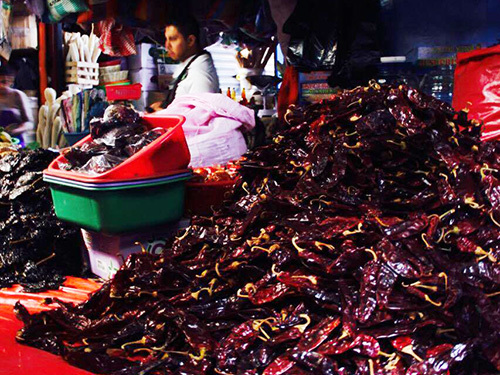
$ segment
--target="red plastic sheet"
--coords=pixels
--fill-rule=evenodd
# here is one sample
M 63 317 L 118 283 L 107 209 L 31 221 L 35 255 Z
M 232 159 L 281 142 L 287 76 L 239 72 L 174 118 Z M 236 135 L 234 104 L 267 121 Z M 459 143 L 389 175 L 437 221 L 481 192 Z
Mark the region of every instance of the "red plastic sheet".
M 52 308 L 43 304 L 43 299 L 50 297 L 56 297 L 68 302 L 79 303 L 87 299 L 89 294 L 99 288 L 101 284 L 90 280 L 69 277 L 64 285 L 59 290 L 35 294 L 24 293 L 20 286 L 0 290 L 0 375 L 92 375 L 90 373 L 71 366 L 61 358 L 41 350 L 18 344 L 15 340 L 16 333 L 22 327 L 22 323 L 18 321 L 13 312 L 13 306 L 17 301 L 21 301 L 31 313 Z
M 469 52 L 457 54 L 457 65 L 455 71 L 453 101 L 453 107 L 457 110 L 465 108 L 469 108 L 469 117 L 475 119 L 484 121 L 484 125 L 483 140 L 490 140 L 500 138 L 500 45 L 489 48 L 476 50 Z

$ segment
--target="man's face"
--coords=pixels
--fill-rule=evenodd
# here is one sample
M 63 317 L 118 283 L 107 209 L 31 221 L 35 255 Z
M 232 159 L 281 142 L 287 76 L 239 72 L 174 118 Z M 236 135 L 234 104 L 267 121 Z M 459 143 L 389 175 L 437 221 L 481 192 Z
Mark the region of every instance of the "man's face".
M 175 26 L 170 25 L 165 28 L 165 35 L 166 39 L 165 46 L 168 52 L 169 57 L 175 60 L 179 61 L 183 61 L 189 57 L 188 54 L 189 45 L 186 39 L 179 31 Z
M 13 76 L 5 75 L 0 75 L 0 90 L 4 90 L 7 88 L 11 87 L 14 82 L 14 78 Z

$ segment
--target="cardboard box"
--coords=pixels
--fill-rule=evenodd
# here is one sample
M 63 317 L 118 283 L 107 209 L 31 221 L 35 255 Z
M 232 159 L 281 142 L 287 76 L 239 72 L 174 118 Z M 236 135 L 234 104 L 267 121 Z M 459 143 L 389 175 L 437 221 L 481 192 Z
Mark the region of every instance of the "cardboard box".
M 173 84 L 174 80 L 172 75 L 171 74 L 169 75 L 159 75 L 158 78 L 158 85 L 159 89 L 165 91 L 169 89 L 170 89 L 170 85 Z
M 168 90 L 173 82 L 174 81 L 173 76 L 178 67 L 178 64 L 165 64 L 161 63 L 159 64 L 158 65 L 158 85 L 160 90 Z
M 141 244 L 147 252 L 154 254 L 161 254 L 165 248 L 166 241 L 170 236 L 174 235 L 181 229 L 186 228 L 189 224 L 189 220 L 185 219 L 177 223 L 159 228 L 155 228 L 148 232 L 133 233 L 116 236 L 107 235 L 100 233 L 88 231 L 82 229 L 82 234 L 89 257 L 91 272 L 106 280 L 111 279 L 122 265 L 129 255 L 143 251 Z
M 167 64 L 159 63 L 158 66 L 158 74 L 161 75 L 173 75 L 174 73 L 177 69 L 179 65 L 180 64 Z
M 28 16 L 19 16 L 13 17 L 11 28 L 11 41 L 12 49 L 24 49 L 31 48 L 36 49 L 38 46 L 38 37 L 36 17 L 33 15 Z
M 143 91 L 158 91 L 158 75 L 157 70 L 154 66 L 154 68 L 145 68 L 133 70 L 129 70 L 129 76 L 132 83 L 141 83 Z
M 143 91 L 142 94 L 141 98 L 139 100 L 133 101 L 134 106 L 137 110 L 142 111 L 148 106 L 154 103 L 164 101 L 166 97 L 165 92 L 161 91 Z
M 166 55 L 166 51 L 164 47 L 153 44 L 143 43 L 136 45 L 137 53 L 136 55 L 129 56 L 127 59 L 129 69 L 156 68 L 157 64 L 165 61 Z

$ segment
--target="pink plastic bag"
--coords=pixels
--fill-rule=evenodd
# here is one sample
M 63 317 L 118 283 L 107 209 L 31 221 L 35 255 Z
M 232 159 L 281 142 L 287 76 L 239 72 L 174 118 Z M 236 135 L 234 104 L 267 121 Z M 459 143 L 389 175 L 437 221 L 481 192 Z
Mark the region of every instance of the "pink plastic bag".
M 242 132 L 250 130 L 255 127 L 255 119 L 254 112 L 248 108 L 239 104 L 223 94 L 205 93 L 203 94 L 183 95 L 173 101 L 168 108 L 158 113 L 184 115 L 186 119 L 183 128 L 191 156 L 190 167 L 205 167 L 220 164 L 225 164 L 230 161 L 240 158 L 248 149 Z
M 500 131 L 500 45 L 489 48 L 481 49 L 457 54 L 457 62 L 454 81 L 453 106 L 457 111 L 465 108 L 469 108 L 469 118 L 477 119 L 484 122 L 484 128 L 483 135 L 489 134 Z

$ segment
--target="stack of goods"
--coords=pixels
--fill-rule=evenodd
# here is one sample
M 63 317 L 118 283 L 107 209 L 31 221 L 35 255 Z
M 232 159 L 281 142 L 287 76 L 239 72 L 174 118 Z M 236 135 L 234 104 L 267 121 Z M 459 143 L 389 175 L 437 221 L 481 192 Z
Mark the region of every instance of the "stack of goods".
M 164 94 L 162 90 L 166 90 L 172 79 L 172 75 L 177 65 L 167 58 L 165 48 L 154 44 L 143 43 L 136 45 L 137 54 L 128 57 L 127 61 L 132 83 L 141 83 L 143 92 L 141 99 L 133 103 L 140 111 L 153 103 L 164 100 Z
M 106 108 L 103 118 L 94 118 L 90 123 L 90 128 L 92 140 L 82 145 L 75 146 L 65 150 L 63 154 L 66 159 L 58 164 L 61 170 L 72 170 L 76 172 L 94 175 L 103 173 L 113 168 L 124 161 L 167 132 L 163 127 L 148 130 L 138 113 L 133 108 L 123 105 L 112 105 Z
M 131 82 L 128 79 L 128 70 L 121 70 L 121 60 L 112 60 L 114 61 L 104 62 L 100 63 L 99 72 L 99 80 L 101 85 L 114 84 L 127 84 Z
M 61 106 L 62 101 L 66 100 L 72 95 L 68 92 L 65 92 L 62 96 L 56 99 L 57 94 L 55 90 L 51 88 L 47 88 L 44 93 L 45 99 L 45 104 L 41 106 L 39 110 L 38 123 L 36 134 L 36 142 L 43 148 L 53 148 L 64 147 L 66 144 L 66 140 L 63 136 L 63 117 L 61 117 Z
M 45 97 L 45 104 L 40 107 L 36 135 L 36 139 L 39 145 L 43 148 L 64 148 L 68 143 L 71 145 L 89 133 L 89 123 L 93 118 L 102 116 L 108 104 L 106 100 L 105 90 L 96 88 L 81 90 L 77 87 L 73 86 L 56 99 L 56 92 L 51 88 L 47 88 L 44 93 Z
M 134 374 L 442 374 L 492 374 L 500 372 L 500 286 L 498 261 L 500 254 L 500 143 L 479 143 L 480 126 L 445 104 L 404 86 L 394 87 L 373 85 L 339 93 L 333 100 L 290 111 L 286 117 L 290 127 L 270 144 L 249 153 L 241 164 L 241 179 L 230 201 L 212 217 L 198 217 L 161 257 L 145 254 L 132 255 L 115 277 L 79 307 L 63 304 L 57 309 L 32 316 L 18 303 L 17 312 L 26 325 L 18 336 L 18 341 L 61 355 L 72 364 L 99 373 Z
M 61 102 L 61 113 L 62 127 L 69 145 L 72 145 L 89 133 L 90 126 L 90 122 L 93 118 L 102 117 L 104 112 L 108 105 L 106 98 L 106 91 L 102 87 L 82 90 L 74 90 L 71 94 L 64 97 Z
M 79 33 L 65 33 L 65 43 L 67 47 L 66 68 L 66 79 L 67 83 L 77 84 L 84 87 L 90 87 L 98 84 L 98 66 L 97 61 L 101 53 L 101 49 L 99 47 L 99 38 L 94 34 L 86 35 L 82 35 Z
M 3 157 L 0 161 L 0 177 L 1 181 L 0 202 L 0 287 L 4 287 L 19 283 L 23 285 L 25 290 L 34 292 L 46 289 L 56 289 L 64 280 L 64 275 L 77 275 L 81 273 L 82 267 L 80 252 L 80 235 L 78 230 L 60 222 L 56 217 L 51 203 L 49 186 L 43 182 L 42 172 L 49 164 L 57 154 L 41 149 L 36 151 L 23 151 Z
M 44 175 L 44 179 L 51 183 L 52 195 L 57 216 L 92 231 L 110 234 L 128 232 L 179 220 L 183 213 L 185 182 L 192 174 L 186 169 L 189 162 L 189 152 L 182 128 L 183 116 L 141 116 L 132 108 L 122 104 L 108 106 L 102 118 L 94 118 L 90 124 L 90 134 L 74 146 L 65 150 L 49 167 Z

